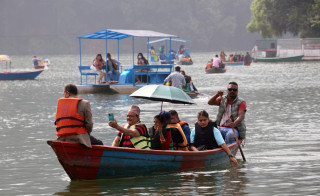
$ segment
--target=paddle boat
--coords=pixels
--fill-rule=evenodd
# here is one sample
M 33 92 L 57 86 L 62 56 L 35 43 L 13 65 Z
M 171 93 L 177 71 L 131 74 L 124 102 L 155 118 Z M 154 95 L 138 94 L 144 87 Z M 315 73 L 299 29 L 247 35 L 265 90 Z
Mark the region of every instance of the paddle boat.
M 0 80 L 22 80 L 35 79 L 43 70 L 24 71 L 16 72 L 11 72 L 11 59 L 6 55 L 0 55 L 0 62 L 5 62 L 6 66 L 6 70 L 5 72 L 0 72 Z M 9 71 L 6 71 L 8 70 L 9 68 Z
M 171 51 L 171 39 L 175 38 L 178 36 L 147 30 L 132 30 L 110 29 L 106 29 L 94 33 L 83 35 L 79 37 L 80 61 L 80 65 L 78 66 L 80 73 L 80 78 L 81 84 L 77 86 L 80 93 L 114 93 L 129 94 L 143 86 L 151 84 L 162 84 L 164 80 L 174 69 L 174 63 L 170 60 L 170 56 L 168 62 L 153 62 L 149 60 L 150 58 L 149 52 L 150 48 L 150 39 L 155 39 L 164 38 L 168 39 L 169 48 Z M 90 69 L 90 65 L 82 65 L 82 57 L 81 53 L 82 49 L 81 41 L 85 39 L 89 39 L 93 40 L 102 39 L 106 42 L 105 54 L 107 57 L 108 49 L 107 45 L 109 40 L 117 40 L 118 48 L 118 58 L 117 60 L 121 62 L 119 59 L 119 40 L 132 38 L 132 64 L 126 65 L 121 64 L 119 67 L 120 74 L 119 81 L 115 82 L 111 82 L 110 76 L 107 73 L 107 82 L 104 84 L 96 84 L 96 78 L 98 74 Z M 146 59 L 151 63 L 148 65 L 137 65 L 136 62 L 137 61 L 135 51 L 134 43 L 137 38 L 142 38 L 147 39 L 148 43 L 146 54 Z M 136 79 L 135 76 L 139 77 L 141 83 L 136 83 Z M 108 67 L 105 67 L 104 72 L 108 73 Z M 112 76 L 116 79 L 116 74 Z M 85 77 L 85 81 L 83 83 L 83 77 Z
M 213 169 L 217 167 L 229 167 L 230 163 L 229 158 L 222 148 L 197 152 L 193 151 L 159 150 L 136 149 L 134 148 L 116 147 L 93 145 L 91 149 L 77 143 L 73 143 L 57 141 L 47 141 L 48 145 L 51 146 L 57 157 L 60 163 L 71 180 L 109 179 L 113 178 L 130 177 L 161 174 L 176 173 L 184 171 L 194 170 Z M 234 155 L 236 155 L 238 148 L 238 144 L 234 143 L 227 146 Z
M 46 59 L 38 61 L 38 66 L 34 66 L 35 69 L 43 69 L 48 68 L 50 64 L 50 60 L 49 59 Z
M 164 39 L 153 40 L 155 41 L 150 41 L 149 44 L 151 44 L 151 48 L 154 50 L 150 50 L 151 58 L 151 62 L 158 62 L 158 61 L 165 64 L 172 60 L 175 64 L 184 65 L 191 65 L 194 63 L 193 62 L 190 55 L 190 48 L 186 48 L 185 46 L 190 43 L 190 40 L 186 40 L 181 38 L 173 38 L 171 39 L 172 45 L 172 49 L 168 50 L 168 44 L 171 40 L 167 38 L 162 38 Z M 155 48 L 159 48 L 157 53 L 156 54 Z

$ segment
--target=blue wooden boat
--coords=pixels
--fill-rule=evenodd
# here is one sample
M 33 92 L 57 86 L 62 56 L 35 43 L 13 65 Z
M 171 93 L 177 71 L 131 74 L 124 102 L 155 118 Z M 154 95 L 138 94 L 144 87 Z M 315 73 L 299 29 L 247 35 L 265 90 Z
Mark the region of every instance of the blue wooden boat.
M 43 70 L 28 71 L 16 72 L 11 72 L 11 59 L 6 55 L 0 55 L 0 62 L 5 62 L 6 66 L 6 70 L 10 69 L 8 70 L 10 71 L 0 72 L 0 80 L 22 80 L 35 79 Z
M 45 70 L 37 70 L 33 71 L 17 72 L 4 72 L 0 73 L 0 80 L 28 80 L 35 79 L 38 75 L 44 71 Z
M 57 141 L 47 141 L 54 151 L 60 163 L 70 178 L 71 180 L 94 179 L 104 179 L 124 177 L 128 177 L 163 174 L 192 170 L 207 169 L 224 166 L 230 166 L 229 158 L 222 148 L 211 150 L 197 152 L 193 151 L 152 150 L 118 147 L 114 147 L 93 145 L 91 149 L 80 144 Z M 236 142 L 227 146 L 235 156 L 238 148 Z
M 244 61 L 234 62 L 224 61 L 223 63 L 227 66 L 240 66 L 244 65 Z

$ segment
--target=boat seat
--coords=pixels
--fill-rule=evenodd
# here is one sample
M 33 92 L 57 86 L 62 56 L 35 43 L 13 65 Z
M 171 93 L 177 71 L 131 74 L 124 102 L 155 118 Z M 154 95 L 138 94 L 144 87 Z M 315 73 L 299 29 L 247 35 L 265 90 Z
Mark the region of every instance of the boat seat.
M 94 76 L 94 84 L 96 84 L 96 76 L 98 76 L 98 73 L 97 73 L 90 69 L 90 66 L 78 66 L 80 72 L 80 76 L 81 86 L 82 84 L 82 77 L 84 76 L 86 77 L 85 84 L 88 84 L 88 76 Z

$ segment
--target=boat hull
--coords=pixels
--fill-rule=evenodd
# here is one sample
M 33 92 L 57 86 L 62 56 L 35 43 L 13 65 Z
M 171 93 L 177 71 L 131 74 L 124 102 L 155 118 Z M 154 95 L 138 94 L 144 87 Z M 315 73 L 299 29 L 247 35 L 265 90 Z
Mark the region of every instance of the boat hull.
M 227 164 L 229 167 L 229 159 L 225 152 L 220 148 L 212 150 L 195 152 L 177 151 L 148 150 L 131 148 L 113 147 L 93 145 L 91 149 L 80 144 L 56 141 L 47 141 L 56 154 L 59 161 L 68 175 L 72 180 L 89 179 L 103 179 L 138 176 L 172 173 L 189 170 L 211 168 L 217 166 Z M 231 152 L 236 153 L 237 151 L 237 145 L 235 143 L 228 146 Z
M 220 73 L 225 73 L 226 71 L 226 69 L 224 68 L 219 68 L 213 67 L 209 69 L 207 69 L 205 70 L 207 74 Z
M 290 62 L 301 61 L 304 56 L 305 55 L 299 55 L 299 56 L 283 57 L 270 57 L 262 58 L 260 57 L 255 59 L 256 62 Z
M 34 79 L 41 73 L 42 73 L 43 70 L 35 70 L 37 71 L 20 72 L 6 72 L 0 73 L 0 80 L 23 80 Z

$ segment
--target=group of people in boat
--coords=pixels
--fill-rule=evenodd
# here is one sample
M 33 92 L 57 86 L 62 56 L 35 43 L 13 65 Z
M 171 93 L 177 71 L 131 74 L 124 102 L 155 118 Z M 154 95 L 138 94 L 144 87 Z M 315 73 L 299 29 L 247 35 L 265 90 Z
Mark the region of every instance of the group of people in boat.
M 172 61 L 175 59 L 177 59 L 177 63 L 181 63 L 192 64 L 193 62 L 189 53 L 187 51 L 186 53 L 185 47 L 184 45 L 180 45 L 179 50 L 176 52 L 175 50 L 171 49 L 168 56 L 166 56 L 165 51 L 165 47 L 166 46 L 162 45 L 161 46 L 158 50 L 158 54 L 159 54 L 158 56 L 155 49 L 152 45 L 150 48 L 150 52 L 152 59 L 153 62 L 158 62 L 159 60 L 163 61 L 167 63 L 171 60 Z
M 251 56 L 250 56 L 249 52 L 246 52 L 246 55 L 236 54 L 235 55 L 231 54 L 230 54 L 228 59 L 227 56 L 224 52 L 225 51 L 221 51 L 220 54 L 220 58 L 217 53 L 207 64 L 206 68 L 204 69 L 208 69 L 217 68 L 224 69 L 225 67 L 224 61 L 225 62 L 244 62 L 244 64 L 250 64 L 252 60 Z
M 183 69 L 182 71 L 180 66 L 176 66 L 175 68 L 175 72 L 173 72 L 166 77 L 163 84 L 166 85 L 175 87 L 183 90 L 186 92 L 192 92 L 198 94 L 200 94 L 199 93 L 192 80 L 191 76 L 187 75 L 186 75 L 184 70 Z
M 191 132 L 188 122 L 181 121 L 177 111 L 173 110 L 168 111 L 163 111 L 153 117 L 153 126 L 148 128 L 140 119 L 141 113 L 139 106 L 133 105 L 129 108 L 126 118 L 127 124 L 123 126 L 119 125 L 115 117 L 108 125 L 118 131 L 112 144 L 113 147 L 124 147 L 144 149 L 165 150 L 200 151 L 205 150 L 209 150 L 221 147 L 229 157 L 231 162 L 238 164 L 236 159 L 230 151 L 227 145 L 235 142 L 239 138 L 240 142 L 245 138 L 246 128 L 244 120 L 246 109 L 246 102 L 238 96 L 238 84 L 235 82 L 229 82 L 227 89 L 227 94 L 220 90 L 208 100 L 208 104 L 219 106 L 218 112 L 216 120 L 211 120 L 207 111 L 203 110 L 198 113 L 197 120 Z M 89 102 L 77 96 L 77 86 L 70 84 L 64 87 L 64 96 L 58 100 L 55 125 L 56 123 L 56 128 L 57 140 L 69 142 L 80 143 L 90 148 L 94 145 L 103 145 L 103 142 L 93 137 L 91 133 L 93 125 L 91 109 Z
M 96 58 L 94 60 L 93 58 L 92 64 L 90 68 L 91 70 L 95 71 L 99 74 L 98 83 L 98 84 L 105 83 L 107 82 L 106 73 L 105 71 L 104 73 L 104 69 L 107 69 L 108 74 L 110 78 L 110 82 L 108 83 L 115 83 L 119 80 L 120 74 L 119 67 L 121 66 L 121 62 L 117 61 L 117 60 L 112 58 L 110 53 L 107 53 L 107 61 L 104 60 L 101 54 L 97 54 Z M 116 74 L 116 78 L 112 77 Z

